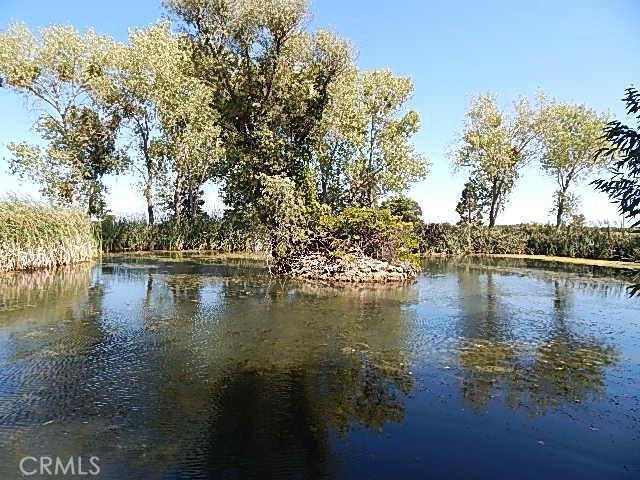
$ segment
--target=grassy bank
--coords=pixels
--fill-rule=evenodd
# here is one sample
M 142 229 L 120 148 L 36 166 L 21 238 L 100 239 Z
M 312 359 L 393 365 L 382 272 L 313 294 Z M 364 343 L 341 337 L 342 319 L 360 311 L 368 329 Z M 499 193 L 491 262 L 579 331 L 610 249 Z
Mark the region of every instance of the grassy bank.
M 626 262 L 640 262 L 640 234 L 621 229 L 571 226 L 558 229 L 550 225 L 528 224 L 495 227 L 491 229 L 481 225 L 468 226 L 462 225 L 418 223 L 415 227 L 416 253 L 457 255 L 476 254 L 526 255 Z M 168 251 L 201 250 L 221 252 L 268 252 L 268 237 L 264 231 L 241 224 L 220 216 L 210 216 L 178 223 L 170 219 L 150 226 L 143 220 L 108 217 L 101 222 L 99 233 L 103 251 L 108 252 L 164 250 Z
M 235 219 L 224 216 L 203 216 L 193 220 L 177 221 L 170 219 L 149 226 L 144 220 L 110 217 L 94 224 L 82 213 L 77 210 L 46 206 L 32 202 L 13 200 L 0 201 L 0 271 L 53 267 L 91 259 L 99 249 L 106 252 L 141 251 L 199 251 L 263 253 L 269 251 L 268 235 L 263 229 L 249 226 Z M 548 225 L 527 224 L 495 227 L 418 223 L 415 227 L 415 252 L 423 254 L 446 254 L 450 255 L 479 254 L 551 257 L 555 259 L 568 258 L 618 262 L 627 265 L 640 262 L 640 234 L 627 230 L 578 226 L 570 226 L 557 229 Z M 355 234 L 363 235 L 358 228 Z
M 0 201 L 0 272 L 6 271 L 54 267 L 89 260 L 97 253 L 92 224 L 85 214 L 76 210 L 45 206 L 33 202 L 12 200 Z

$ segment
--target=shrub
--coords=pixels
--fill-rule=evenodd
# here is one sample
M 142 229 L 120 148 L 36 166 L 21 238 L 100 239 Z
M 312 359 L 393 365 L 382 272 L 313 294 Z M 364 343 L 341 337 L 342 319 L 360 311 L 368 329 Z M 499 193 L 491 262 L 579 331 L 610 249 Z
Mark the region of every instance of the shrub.
M 412 223 L 403 221 L 400 217 L 395 216 L 387 209 L 349 207 L 334 215 L 328 214 L 320 216 L 318 229 L 315 239 L 316 245 L 321 250 L 332 252 L 342 252 L 359 254 L 386 261 L 405 260 L 413 260 L 412 253 L 417 250 L 418 244 L 415 237 Z

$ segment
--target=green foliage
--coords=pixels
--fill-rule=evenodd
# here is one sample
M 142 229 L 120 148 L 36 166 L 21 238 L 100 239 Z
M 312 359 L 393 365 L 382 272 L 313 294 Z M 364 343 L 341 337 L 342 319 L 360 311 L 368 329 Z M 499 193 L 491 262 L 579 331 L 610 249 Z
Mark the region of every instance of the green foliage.
M 88 217 L 82 212 L 76 209 L 44 206 L 34 202 L 11 199 L 0 201 L 0 272 L 4 271 L 58 266 L 91 259 L 97 252 L 92 225 Z
M 399 217 L 405 222 L 409 222 L 416 224 L 422 221 L 422 210 L 419 204 L 414 199 L 401 195 L 399 196 L 393 197 L 386 200 L 381 204 L 381 208 L 390 210 L 391 214 Z
M 607 124 L 605 131 L 605 135 L 611 146 L 598 152 L 598 156 L 606 158 L 613 161 L 612 171 L 613 176 L 608 180 L 599 179 L 594 182 L 598 190 L 608 194 L 613 201 L 617 203 L 619 212 L 626 217 L 635 222 L 634 226 L 640 226 L 640 173 L 640 92 L 633 87 L 627 89 L 625 99 L 627 114 L 635 115 L 638 125 L 635 129 L 624 124 L 619 121 L 613 121 Z
M 581 181 L 595 170 L 606 166 L 609 160 L 606 156 L 600 156 L 596 154 L 609 145 L 602 134 L 607 117 L 599 114 L 583 105 L 574 105 L 552 101 L 545 103 L 541 109 L 536 127 L 542 149 L 540 162 L 543 170 L 557 181 L 557 189 L 554 199 L 554 211 L 556 215 L 556 226 L 558 227 L 572 218 L 578 198 L 568 190 L 572 185 Z
M 396 77 L 388 70 L 379 70 L 368 72 L 349 70 L 337 80 L 321 122 L 316 130 L 317 141 L 314 147 L 314 164 L 319 173 L 317 180 L 320 200 L 331 205 L 335 210 L 347 205 L 375 206 L 382 197 L 389 194 L 399 195 L 414 182 L 426 177 L 428 163 L 424 157 L 416 152 L 410 139 L 419 130 L 419 115 L 414 110 L 403 111 L 413 92 L 413 84 L 408 77 Z
M 349 207 L 335 215 L 328 214 L 320 217 L 318 230 L 315 239 L 316 244 L 315 248 L 323 251 L 365 255 L 377 259 L 387 261 L 395 261 L 401 259 L 412 259 L 411 254 L 416 250 L 418 245 L 414 236 L 413 224 L 393 215 L 390 210 L 386 209 L 359 207 Z
M 212 101 L 199 103 L 203 110 L 210 109 L 218 118 L 225 150 L 224 161 L 221 170 L 225 203 L 238 212 L 253 209 L 261 194 L 262 175 L 287 177 L 299 188 L 305 182 L 306 170 L 310 160 L 314 129 L 321 119 L 329 97 L 329 89 L 338 76 L 352 65 L 351 48 L 345 41 L 325 31 L 307 32 L 304 27 L 308 13 L 306 0 L 284 0 L 275 2 L 264 0 L 248 0 L 241 2 L 230 0 L 171 0 L 165 3 L 188 34 L 189 45 L 192 55 L 195 77 L 208 86 Z
M 268 228 L 271 241 L 271 254 L 276 258 L 287 256 L 299 249 L 305 244 L 309 236 L 308 224 L 311 219 L 308 215 L 310 210 L 305 203 L 304 198 L 299 194 L 293 181 L 283 176 L 269 176 L 262 174 L 260 178 L 261 184 L 261 194 L 255 206 L 256 215 Z
M 104 188 L 101 180 L 105 174 L 118 172 L 127 161 L 116 148 L 116 137 L 120 122 L 120 113 L 101 109 L 95 102 L 93 96 L 104 81 L 104 72 L 113 60 L 110 40 L 92 32 L 82 35 L 70 27 L 53 26 L 42 30 L 39 40 L 23 25 L 14 24 L 6 31 L 0 33 L 0 70 L 1 84 L 33 101 L 39 113 L 36 130 L 47 144 L 46 148 L 24 143 L 8 144 L 10 168 L 12 172 L 41 185 L 43 194 L 57 203 L 82 207 L 91 215 L 102 215 L 105 207 L 103 198 Z
M 621 214 L 635 222 L 633 226 L 640 226 L 640 220 L 636 220 L 640 215 L 640 128 L 635 129 L 626 125 L 619 121 L 612 121 L 605 127 L 605 136 L 610 144 L 609 148 L 605 148 L 599 151 L 597 156 L 613 162 L 612 177 L 607 180 L 599 179 L 594 182 L 597 189 L 608 194 L 613 201 L 618 204 L 618 210 Z M 635 115 L 639 128 L 640 126 L 640 92 L 635 88 L 631 87 L 626 90 L 626 94 L 623 100 L 626 104 L 626 110 L 629 115 Z M 630 286 L 629 291 L 631 296 L 640 295 L 640 275 L 635 285 Z
M 359 117 L 359 131 L 353 159 L 346 165 L 346 172 L 349 188 L 350 203 L 370 207 L 376 206 L 379 198 L 390 193 L 398 194 L 407 189 L 412 183 L 425 177 L 427 170 L 427 162 L 420 154 L 416 153 L 410 139 L 419 129 L 419 114 L 412 110 L 402 114 L 402 109 L 413 93 L 413 83 L 408 77 L 395 77 L 388 69 L 361 73 L 357 93 L 354 109 Z
M 419 127 L 419 114 L 405 108 L 414 88 L 410 78 L 394 76 L 389 70 L 359 72 L 353 61 L 352 48 L 346 41 L 326 31 L 308 32 L 308 3 L 304 0 L 168 0 L 165 4 L 181 32 L 176 34 L 169 22 L 161 22 L 146 29 L 131 31 L 126 45 L 92 33 L 81 35 L 72 28 L 53 26 L 37 38 L 24 27 L 15 26 L 0 35 L 0 72 L 4 85 L 38 101 L 43 110 L 38 127 L 49 148 L 23 144 L 10 146 L 13 172 L 40 182 L 46 195 L 62 203 L 88 205 L 87 212 L 98 217 L 105 214 L 103 175 L 121 172 L 128 165 L 138 175 L 147 206 L 148 224 L 153 224 L 161 213 L 168 219 L 153 227 L 135 221 L 106 217 L 99 231 L 105 250 L 216 248 L 223 225 L 231 236 L 238 230 L 223 222 L 212 221 L 203 212 L 203 184 L 218 180 L 233 224 L 258 225 L 268 233 L 268 247 L 275 258 L 297 253 L 317 239 L 319 217 L 351 205 L 375 206 L 387 194 L 397 195 L 426 174 L 426 161 L 415 152 L 410 140 Z M 367 235 L 384 243 L 374 255 L 393 256 L 402 249 L 390 244 L 391 234 L 376 224 L 368 226 Z M 399 197 L 386 204 L 406 220 L 419 221 L 420 209 Z M 120 139 L 132 161 L 115 148 Z M 374 246 L 358 244 L 368 251 Z M 357 224 L 365 219 L 349 218 Z
M 526 100 L 522 99 L 515 102 L 512 113 L 500 111 L 495 98 L 490 94 L 484 94 L 473 100 L 468 113 L 464 131 L 453 154 L 453 163 L 456 168 L 468 168 L 470 172 L 470 179 L 478 187 L 476 191 L 480 197 L 478 203 L 487 210 L 490 228 L 495 225 L 498 214 L 504 209 L 508 195 L 513 189 L 522 168 L 535 153 L 534 146 L 536 115 Z
M 472 179 L 466 183 L 461 194 L 461 198 L 456 207 L 456 211 L 461 217 L 460 223 L 475 224 L 482 224 L 482 211 L 483 209 L 482 200 L 485 196 L 481 190 L 481 185 Z
M 558 229 L 549 225 L 528 224 L 512 226 L 500 226 L 493 228 L 477 225 L 426 224 L 419 233 L 419 249 L 421 253 L 461 254 L 476 253 L 499 254 L 523 254 L 626 261 L 640 261 L 640 235 L 623 230 L 588 227 L 573 224 Z
M 224 215 L 217 217 L 200 216 L 194 219 L 184 219 L 178 223 L 175 219 L 168 219 L 151 225 L 142 219 L 117 218 L 108 216 L 100 222 L 99 237 L 103 250 L 107 252 L 161 250 L 202 250 L 224 252 L 262 252 L 268 247 L 268 237 L 263 229 L 255 225 L 249 225 L 230 215 Z

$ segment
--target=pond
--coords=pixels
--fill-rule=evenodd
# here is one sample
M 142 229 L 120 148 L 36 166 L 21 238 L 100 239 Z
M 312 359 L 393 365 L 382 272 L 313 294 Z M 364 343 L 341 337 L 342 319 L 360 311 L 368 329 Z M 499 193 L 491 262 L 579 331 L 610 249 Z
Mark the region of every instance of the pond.
M 416 282 L 402 286 L 335 287 L 269 278 L 261 261 L 210 257 L 137 254 L 105 257 L 96 265 L 80 265 L 51 272 L 16 273 L 0 276 L 0 478 L 22 478 L 18 465 L 25 456 L 63 458 L 99 458 L 100 478 L 301 478 L 466 478 L 640 478 L 640 300 L 625 297 L 625 278 L 600 268 L 492 258 L 429 259 Z

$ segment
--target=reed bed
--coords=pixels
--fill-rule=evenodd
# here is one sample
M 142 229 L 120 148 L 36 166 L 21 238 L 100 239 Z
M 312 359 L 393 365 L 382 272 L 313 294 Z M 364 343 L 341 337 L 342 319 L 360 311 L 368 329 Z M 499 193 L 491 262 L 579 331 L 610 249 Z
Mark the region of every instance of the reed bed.
M 423 224 L 417 231 L 420 252 L 427 254 L 506 254 L 537 255 L 592 259 L 611 260 L 627 262 L 640 262 L 640 235 L 633 231 L 609 227 L 590 227 L 574 225 L 565 227 L 559 229 L 549 225 L 527 224 L 495 227 L 491 229 L 481 225 Z
M 9 199 L 0 201 L 0 272 L 55 267 L 89 260 L 97 254 L 98 250 L 94 237 L 94 228 L 89 218 L 82 212 L 75 209 L 47 206 L 31 201 Z
M 169 218 L 153 225 L 148 225 L 144 219 L 136 218 L 119 218 L 108 216 L 100 222 L 97 230 L 102 251 L 107 252 L 138 251 L 169 250 L 167 251 L 200 250 L 223 252 L 261 252 L 265 250 L 268 241 L 262 229 L 238 224 L 220 216 L 204 216 L 193 219 L 184 219 L 179 222 Z

